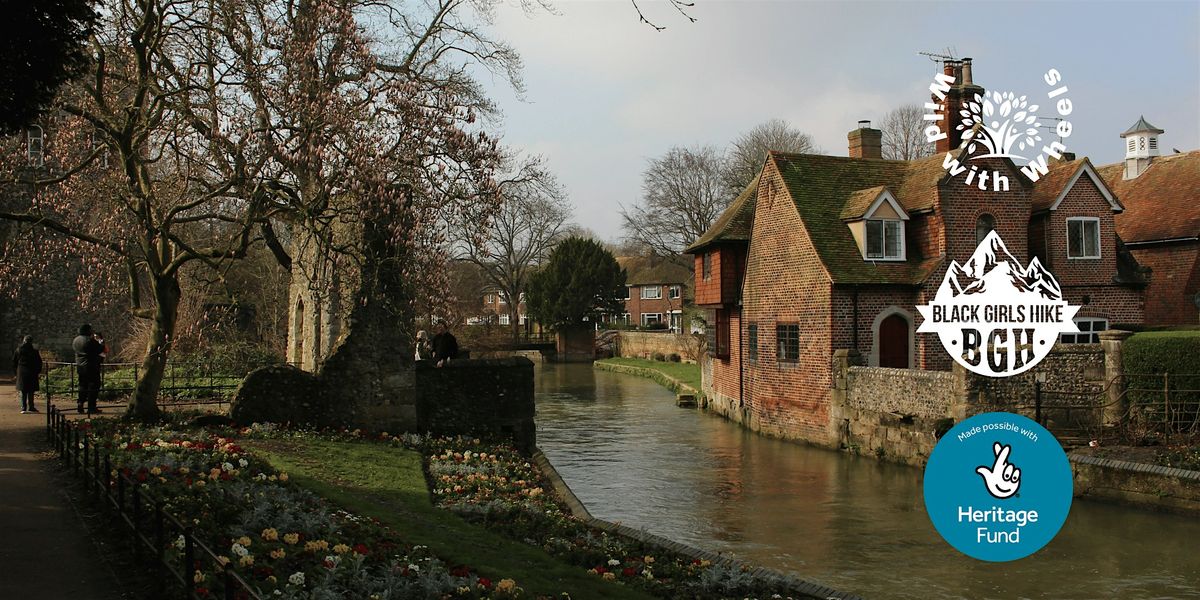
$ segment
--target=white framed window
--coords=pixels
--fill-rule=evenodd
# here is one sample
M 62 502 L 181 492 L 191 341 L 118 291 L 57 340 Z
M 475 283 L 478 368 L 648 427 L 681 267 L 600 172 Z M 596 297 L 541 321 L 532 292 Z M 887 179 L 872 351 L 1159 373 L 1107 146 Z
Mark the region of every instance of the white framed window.
M 497 300 L 499 304 L 507 304 L 507 300 L 504 293 L 498 293 L 497 296 Z
M 643 326 L 661 322 L 663 317 L 662 313 L 641 313 L 641 323 Z
M 681 286 L 677 285 L 673 285 L 668 287 L 668 298 L 673 299 L 677 299 L 681 297 Z
M 520 315 L 519 316 L 519 324 L 522 325 L 526 325 L 528 319 L 526 314 L 522 314 Z
M 31 165 L 37 167 L 43 166 L 44 162 L 44 134 L 43 129 L 39 126 L 34 125 L 27 130 L 27 156 Z
M 1080 331 L 1079 333 L 1061 333 L 1059 342 L 1067 344 L 1100 343 L 1099 333 L 1108 329 L 1108 322 L 1106 318 L 1090 317 L 1079 317 L 1072 319 Z
M 622 322 L 626 325 L 630 324 L 631 318 L 631 314 L 627 312 L 622 314 L 619 318 L 621 322 Z
M 662 299 L 662 286 L 654 285 L 652 286 L 641 286 L 641 299 Z
M 866 257 L 870 260 L 905 260 L 904 225 L 903 220 L 885 219 L 867 219 L 866 224 Z
M 484 300 L 485 304 L 491 304 L 495 303 L 495 295 L 491 293 L 487 293 L 489 294 L 486 294 Z
M 1101 257 L 1100 242 L 1100 222 L 1098 217 L 1074 217 L 1067 219 L 1067 251 L 1069 259 L 1097 259 Z
M 510 325 L 510 314 L 500 314 L 499 317 L 499 325 Z

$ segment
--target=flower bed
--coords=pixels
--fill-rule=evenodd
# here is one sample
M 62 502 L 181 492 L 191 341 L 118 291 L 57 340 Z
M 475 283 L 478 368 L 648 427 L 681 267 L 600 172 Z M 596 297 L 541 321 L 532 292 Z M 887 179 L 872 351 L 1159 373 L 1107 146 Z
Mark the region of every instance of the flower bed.
M 94 446 L 110 454 L 114 480 L 121 471 L 143 486 L 143 491 L 164 502 L 164 510 L 195 526 L 194 535 L 210 547 L 264 598 L 318 599 L 333 598 L 393 599 L 402 598 L 510 598 L 522 595 L 516 581 L 506 578 L 495 583 L 477 575 L 470 567 L 444 564 L 425 547 L 406 545 L 382 524 L 336 509 L 324 500 L 289 482 L 287 473 L 279 473 L 245 452 L 231 436 L 204 431 L 133 427 L 112 421 L 94 421 L 96 428 L 89 430 Z M 222 597 L 222 564 L 206 565 L 198 562 L 183 571 L 190 571 L 196 596 Z M 184 543 L 182 535 L 164 550 L 176 566 L 182 562 Z
M 426 457 L 431 490 L 438 505 L 515 539 L 540 547 L 553 556 L 583 569 L 601 579 L 621 582 L 662 597 L 675 598 L 784 598 L 788 592 L 751 575 L 746 569 L 728 567 L 686 557 L 657 546 L 592 528 L 572 515 L 534 465 L 510 445 L 460 437 L 403 436 L 392 441 L 422 451 Z

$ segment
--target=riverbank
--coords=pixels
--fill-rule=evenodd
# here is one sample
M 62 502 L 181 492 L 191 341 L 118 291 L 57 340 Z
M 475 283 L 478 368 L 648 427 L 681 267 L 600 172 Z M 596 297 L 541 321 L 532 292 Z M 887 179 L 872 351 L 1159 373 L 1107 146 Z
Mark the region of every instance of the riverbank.
M 662 362 L 635 358 L 611 358 L 595 361 L 592 366 L 597 369 L 649 378 L 659 383 L 679 395 L 689 395 L 697 402 L 703 398 L 700 365 L 693 363 Z

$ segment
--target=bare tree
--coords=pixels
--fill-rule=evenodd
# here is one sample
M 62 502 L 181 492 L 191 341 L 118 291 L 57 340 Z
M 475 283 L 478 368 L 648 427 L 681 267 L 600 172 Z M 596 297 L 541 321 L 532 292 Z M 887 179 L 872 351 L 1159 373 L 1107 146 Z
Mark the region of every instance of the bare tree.
M 792 127 L 784 120 L 776 118 L 760 124 L 738 137 L 731 145 L 727 155 L 727 164 L 724 171 L 726 190 L 730 200 L 743 190 L 760 172 L 764 164 L 768 151 L 776 151 L 794 153 L 810 153 L 819 151 L 810 135 Z
M 506 304 L 512 336 L 515 341 L 520 335 L 520 305 L 525 296 L 530 276 L 537 267 L 544 262 L 555 245 L 566 236 L 571 209 L 564 192 L 553 175 L 537 162 L 525 163 L 516 176 L 499 184 L 502 205 L 486 226 L 481 240 L 477 238 L 471 227 L 458 227 L 457 246 L 462 258 L 479 267 L 489 285 Z
M 722 177 L 725 164 L 721 153 L 713 146 L 699 146 L 693 148 L 673 147 L 664 156 L 650 160 L 643 176 L 643 195 L 639 204 L 621 210 L 626 239 L 649 248 L 665 257 L 677 254 L 708 229 L 732 199 L 725 191 Z
M 882 154 L 884 159 L 903 160 L 912 160 L 932 155 L 934 148 L 933 144 L 927 142 L 923 130 L 927 123 L 923 120 L 924 112 L 919 104 L 907 104 L 895 108 L 886 115 L 881 123 L 882 137 Z

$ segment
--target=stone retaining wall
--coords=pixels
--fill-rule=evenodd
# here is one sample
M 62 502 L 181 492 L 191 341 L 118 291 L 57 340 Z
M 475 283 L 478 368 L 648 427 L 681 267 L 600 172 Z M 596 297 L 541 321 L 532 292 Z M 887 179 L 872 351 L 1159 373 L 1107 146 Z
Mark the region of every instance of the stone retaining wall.
M 634 358 L 651 359 L 656 352 L 666 356 L 677 353 L 684 362 L 696 362 L 697 354 L 699 347 L 698 340 L 690 335 L 672 333 L 668 331 L 660 332 L 646 332 L 622 331 L 618 333 L 617 346 L 617 356 Z
M 1074 492 L 1077 497 L 1087 497 L 1186 514 L 1200 516 L 1200 472 L 1162 466 L 1071 454 L 1069 458 L 1072 468 L 1074 480 Z
M 534 462 L 576 518 L 588 525 L 606 532 L 631 538 L 647 544 L 655 545 L 696 560 L 707 560 L 715 564 L 744 570 L 753 576 L 769 583 L 784 586 L 805 598 L 816 600 L 861 600 L 858 596 L 834 590 L 825 586 L 803 580 L 791 574 L 767 568 L 754 566 L 729 556 L 700 549 L 673 541 L 646 531 L 595 518 L 569 487 L 543 453 L 539 450 L 534 453 Z

